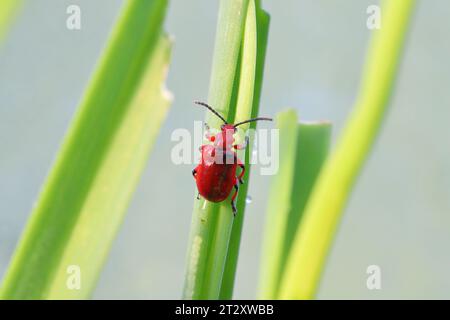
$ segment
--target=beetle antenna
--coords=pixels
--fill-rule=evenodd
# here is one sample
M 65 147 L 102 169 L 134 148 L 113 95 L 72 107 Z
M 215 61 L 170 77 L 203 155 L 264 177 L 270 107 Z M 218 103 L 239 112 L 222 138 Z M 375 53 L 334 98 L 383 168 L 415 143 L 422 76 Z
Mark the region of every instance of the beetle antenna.
M 210 106 L 207 104 L 203 102 L 199 101 L 194 101 L 194 103 L 205 107 L 208 109 L 217 116 L 226 124 L 228 124 L 228 122 L 215 110 Z
M 238 123 L 233 126 L 236 127 L 243 124 L 250 122 L 263 120 L 268 121 L 272 121 L 273 119 L 271 118 L 263 117 L 259 117 L 257 118 L 249 119 Z

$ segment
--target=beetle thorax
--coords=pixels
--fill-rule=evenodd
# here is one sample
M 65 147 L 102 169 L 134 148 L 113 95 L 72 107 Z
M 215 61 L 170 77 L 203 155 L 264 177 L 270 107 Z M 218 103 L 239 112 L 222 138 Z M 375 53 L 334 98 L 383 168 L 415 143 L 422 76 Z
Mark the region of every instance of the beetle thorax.
M 226 124 L 222 126 L 221 130 L 222 131 L 215 136 L 214 145 L 216 147 L 221 148 L 225 150 L 228 150 L 232 148 L 234 142 L 234 138 L 233 136 L 236 130 L 234 126 L 229 124 Z

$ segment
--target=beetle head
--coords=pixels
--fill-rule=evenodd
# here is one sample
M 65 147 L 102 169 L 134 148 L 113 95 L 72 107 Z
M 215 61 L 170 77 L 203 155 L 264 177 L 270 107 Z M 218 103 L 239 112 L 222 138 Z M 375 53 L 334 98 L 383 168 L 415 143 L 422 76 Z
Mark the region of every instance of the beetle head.
M 228 132 L 228 130 L 231 132 L 235 133 L 237 130 L 235 126 L 231 124 L 223 124 L 221 127 L 221 131 L 224 132 Z
M 249 122 L 265 120 L 266 121 L 272 121 L 272 119 L 271 118 L 263 117 L 259 117 L 250 119 L 234 124 L 229 124 L 219 113 L 206 103 L 198 101 L 193 102 L 197 104 L 205 107 L 213 113 L 223 121 L 224 123 L 221 127 L 222 133 L 227 132 L 231 132 L 235 133 L 237 129 L 236 128 L 236 127 Z

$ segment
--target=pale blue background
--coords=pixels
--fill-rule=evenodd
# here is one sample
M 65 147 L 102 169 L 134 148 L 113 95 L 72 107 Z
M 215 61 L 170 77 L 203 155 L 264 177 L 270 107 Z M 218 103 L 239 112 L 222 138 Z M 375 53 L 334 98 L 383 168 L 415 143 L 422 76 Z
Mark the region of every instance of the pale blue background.
M 450 99 L 449 28 L 450 2 L 445 0 L 418 1 L 418 6 L 388 118 L 348 206 L 320 288 L 319 298 L 450 298 L 450 147 Z M 0 49 L 0 275 L 4 273 L 19 236 L 52 162 L 120 8 L 121 0 L 34 0 L 28 2 Z M 170 133 L 181 126 L 192 130 L 193 121 L 203 119 L 203 112 L 192 105 L 192 99 L 206 99 L 210 71 L 218 4 L 209 0 L 172 0 L 165 27 L 176 39 L 168 86 L 175 96 L 175 101 L 162 130 L 95 292 L 94 298 L 180 298 L 182 289 L 185 255 L 193 200 L 194 186 L 189 165 L 175 166 L 170 161 Z M 352 107 L 357 89 L 370 31 L 366 27 L 366 6 L 379 3 L 374 0 L 288 0 L 282 1 L 263 1 L 272 18 L 260 114 L 272 115 L 288 105 L 297 108 L 303 120 L 329 119 L 334 122 L 334 139 L 338 136 Z M 254 198 L 247 210 L 236 285 L 236 298 L 255 298 L 262 229 L 270 177 L 252 175 L 249 194 Z M 65 28 L 66 9 L 69 4 L 79 4 L 82 10 L 82 31 L 70 31 Z M 382 291 L 369 291 L 366 287 L 366 266 L 378 264 L 382 271 Z

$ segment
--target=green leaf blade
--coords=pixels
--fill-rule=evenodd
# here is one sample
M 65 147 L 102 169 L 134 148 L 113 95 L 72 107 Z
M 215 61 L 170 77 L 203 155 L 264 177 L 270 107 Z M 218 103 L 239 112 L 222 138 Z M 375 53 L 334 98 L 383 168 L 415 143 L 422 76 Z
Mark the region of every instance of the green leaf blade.
M 228 249 L 226 263 L 221 286 L 220 299 L 227 300 L 232 298 L 233 292 L 239 252 L 243 223 L 245 215 L 246 201 L 250 179 L 249 179 L 251 171 L 250 158 L 252 154 L 252 149 L 253 143 L 251 142 L 245 151 L 245 156 L 246 172 L 244 176 L 245 184 L 240 186 L 239 193 L 236 206 L 239 213 L 234 219 Z M 270 20 L 269 14 L 260 8 L 260 1 L 256 1 L 257 39 L 257 50 L 253 104 L 251 118 L 257 117 L 259 112 L 259 106 L 261 94 L 268 37 Z M 250 123 L 250 129 L 256 129 L 257 122 Z
M 351 189 L 372 146 L 379 130 L 393 87 L 406 34 L 413 11 L 415 0 L 398 0 L 394 1 L 382 1 L 383 23 L 381 30 L 375 31 L 370 47 L 359 97 L 356 103 L 355 110 L 334 152 L 324 165 L 307 205 L 301 226 L 297 232 L 281 283 L 279 298 L 284 299 L 310 299 L 314 298 L 327 255 L 336 231 L 342 212 L 350 193 Z
M 31 299 L 88 298 L 92 289 L 144 165 L 158 129 L 166 114 L 170 100 L 166 93 L 161 91 L 161 84 L 164 80 L 170 53 L 170 42 L 161 33 L 167 0 L 150 1 L 128 1 L 73 122 L 19 244 L 3 283 L 0 297 L 10 299 Z M 79 265 L 81 273 L 81 290 L 69 291 L 66 285 L 68 265 Z
M 239 83 L 234 123 L 236 123 L 251 118 L 253 106 L 253 100 L 256 71 L 257 53 L 257 31 L 256 10 L 254 1 L 250 0 L 248 6 L 241 48 L 241 61 L 239 73 Z M 229 198 L 220 204 L 216 228 L 216 235 L 212 244 L 212 250 L 214 254 L 210 256 L 208 263 L 210 266 L 206 275 L 208 283 L 209 297 L 219 298 L 228 252 L 228 248 L 235 217 L 232 212 Z M 241 135 L 249 128 L 249 123 L 241 126 L 239 131 Z M 238 197 L 245 199 L 245 195 L 240 189 Z M 236 213 L 243 216 L 243 211 Z M 242 152 L 238 152 L 238 157 L 241 156 Z M 248 169 L 248 162 L 246 165 Z
M 261 259 L 260 288 L 260 298 L 265 299 L 272 299 L 275 294 L 279 275 L 283 249 L 284 234 L 288 221 L 288 216 L 291 209 L 291 191 L 294 183 L 295 169 L 295 161 L 298 135 L 297 130 L 298 121 L 296 112 L 293 109 L 278 113 L 276 120 L 277 129 L 279 130 L 279 152 L 280 156 L 279 171 L 273 178 L 270 190 L 270 197 L 267 211 L 268 213 L 265 225 L 263 244 L 264 251 Z
M 212 106 L 230 122 L 233 114 L 235 114 L 236 106 L 231 104 L 236 83 L 239 61 L 239 55 L 244 29 L 244 24 L 249 0 L 222 0 L 220 4 L 215 46 L 209 93 L 208 103 Z M 195 197 L 187 257 L 187 264 L 183 294 L 183 299 L 217 299 L 218 295 L 210 293 L 218 290 L 209 288 L 208 277 L 209 260 L 214 253 L 213 249 L 213 242 L 216 235 L 216 228 L 221 204 L 212 203 L 202 199 L 198 201 Z M 219 129 L 223 122 L 210 112 L 206 112 L 206 121 L 211 128 Z

